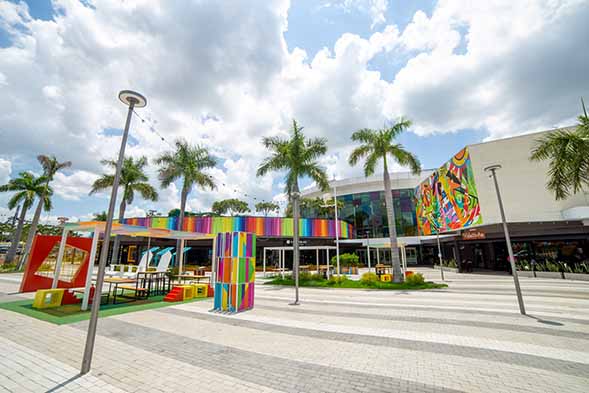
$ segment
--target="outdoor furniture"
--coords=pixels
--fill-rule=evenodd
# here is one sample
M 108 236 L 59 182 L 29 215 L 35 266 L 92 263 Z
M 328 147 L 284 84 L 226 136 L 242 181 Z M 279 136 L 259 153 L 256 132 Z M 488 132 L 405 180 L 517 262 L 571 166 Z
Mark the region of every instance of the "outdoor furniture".
M 148 289 L 143 286 L 140 286 L 140 280 L 134 280 L 135 285 L 127 285 L 123 283 L 122 285 L 115 285 L 113 296 L 113 304 L 117 304 L 116 303 L 117 296 L 127 298 L 130 296 L 125 295 L 124 291 L 133 291 L 134 295 L 131 301 L 135 301 L 141 298 L 147 299 L 149 293 Z M 117 292 L 120 288 L 121 292 L 119 295 Z
M 64 293 L 64 288 L 58 288 L 54 289 L 47 289 L 37 290 L 35 296 L 32 307 L 38 309 L 60 307 L 62 302 Z
M 127 278 L 119 277 L 110 277 L 104 279 L 104 283 L 106 283 L 109 285 L 107 293 L 106 304 L 108 304 L 110 299 L 111 294 L 113 294 L 113 304 L 117 303 L 116 302 L 116 292 L 119 286 L 120 285 L 131 284 L 136 282 L 136 280 Z M 112 290 L 114 285 L 114 291 Z
M 149 271 L 145 272 L 141 272 L 137 273 L 137 280 L 143 288 L 146 288 L 147 292 L 147 296 L 160 295 L 169 292 L 171 285 L 170 281 L 166 272 L 154 271 Z
M 375 264 L 375 271 L 376 275 L 380 277 L 381 275 L 386 274 L 390 274 L 390 267 L 386 266 L 388 265 L 381 264 L 377 264 L 376 266 Z
M 205 280 L 209 282 L 210 282 L 210 276 L 202 275 L 195 275 L 191 278 L 193 279 L 189 282 L 193 283 L 194 281 L 198 284 L 199 284 L 201 280 Z

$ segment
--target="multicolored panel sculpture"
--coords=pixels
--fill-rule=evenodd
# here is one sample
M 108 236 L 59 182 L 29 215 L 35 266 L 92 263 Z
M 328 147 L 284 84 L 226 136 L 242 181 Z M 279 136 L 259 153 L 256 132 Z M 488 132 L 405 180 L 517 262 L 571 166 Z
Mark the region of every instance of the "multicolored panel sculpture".
M 256 234 L 240 232 L 217 233 L 215 245 L 215 273 L 214 310 L 228 312 L 240 312 L 253 308 L 254 303 L 256 248 Z
M 253 233 L 258 236 L 271 237 L 293 237 L 293 219 L 281 217 L 256 217 L 250 216 L 228 217 L 216 217 L 204 216 L 202 217 L 185 217 L 182 230 L 192 232 L 211 234 L 235 231 Z M 335 221 L 326 219 L 304 219 L 300 219 L 299 231 L 300 237 L 335 237 Z M 178 229 L 178 217 L 147 217 L 143 218 L 126 218 L 120 223 L 131 225 L 149 227 L 170 229 L 174 230 Z M 340 238 L 351 238 L 353 231 L 352 225 L 340 220 L 339 222 L 340 228 L 339 232 Z
M 429 235 L 451 231 L 482 224 L 483 222 L 476 186 L 468 149 L 464 148 L 460 151 L 450 160 L 419 185 L 416 190 L 416 212 L 419 235 Z

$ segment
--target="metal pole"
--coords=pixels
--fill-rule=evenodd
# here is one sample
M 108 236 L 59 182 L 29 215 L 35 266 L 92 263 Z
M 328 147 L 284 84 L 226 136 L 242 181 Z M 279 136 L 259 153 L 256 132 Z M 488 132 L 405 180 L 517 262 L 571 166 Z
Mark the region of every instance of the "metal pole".
M 336 251 L 337 271 L 337 275 L 339 276 L 341 272 L 340 271 L 340 264 L 339 243 L 339 225 L 338 216 L 337 195 L 337 190 L 334 182 L 334 195 L 335 217 L 335 223 L 336 245 Z
M 64 225 L 61 239 L 57 257 L 54 275 L 51 288 L 54 289 L 58 287 L 58 283 L 61 269 L 63 261 L 63 257 L 67 240 L 68 231 Z
M 326 278 L 329 279 L 330 273 L 330 260 L 329 256 L 330 252 L 328 251 L 331 249 L 327 248 L 326 251 L 327 255 L 326 266 Z
M 180 239 L 180 246 L 178 251 L 177 249 L 178 264 L 179 270 L 179 274 L 183 274 L 183 270 L 184 260 L 183 256 L 184 252 L 184 247 L 185 241 L 184 239 Z
M 317 248 L 316 251 L 316 259 L 317 273 L 319 273 L 319 248 Z
M 440 244 L 439 235 L 439 227 L 436 231 L 437 242 L 438 250 L 438 255 L 440 263 L 440 266 L 441 278 L 443 282 L 445 280 L 444 275 L 444 269 L 443 265 L 441 248 Z
M 299 221 L 300 211 L 299 198 L 300 194 L 299 194 L 298 188 L 292 193 L 293 209 L 293 273 L 295 284 L 295 301 L 290 305 L 299 305 L 299 251 Z
M 368 264 L 369 272 L 371 272 L 371 263 L 370 246 L 370 239 L 371 238 L 367 237 L 367 254 Z
M 85 284 L 85 289 L 81 309 L 83 311 L 87 311 L 88 307 L 90 295 L 90 291 L 92 278 L 94 265 L 95 260 L 99 236 L 99 232 L 95 229 L 93 236 L 90 255 L 89 260 L 87 274 Z
M 263 253 L 263 277 L 266 277 L 266 249 L 264 246 Z
M 129 101 L 129 107 L 126 121 L 121 143 L 115 176 L 113 182 L 106 223 L 103 244 L 101 251 L 94 298 L 91 309 L 91 315 L 88 328 L 81 370 L 82 375 L 87 374 L 91 367 L 92 358 L 95 341 L 98 316 L 102 290 L 112 228 L 113 219 L 120 179 L 122 165 L 124 158 L 125 149 L 128 137 L 129 128 L 134 107 L 138 100 L 130 96 Z
M 515 263 L 511 242 L 509 233 L 506 221 L 504 209 L 500 192 L 496 176 L 496 169 L 500 169 L 500 166 L 493 166 L 484 169 L 490 171 L 493 178 L 499 206 L 503 227 L 508 250 L 511 268 L 520 312 L 522 315 L 526 315 L 526 313 L 522 295 Z

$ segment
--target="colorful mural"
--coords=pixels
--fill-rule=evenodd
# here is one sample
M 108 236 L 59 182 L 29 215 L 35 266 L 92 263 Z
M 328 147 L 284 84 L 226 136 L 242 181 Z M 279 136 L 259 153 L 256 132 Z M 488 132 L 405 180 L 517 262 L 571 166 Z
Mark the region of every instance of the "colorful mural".
M 258 236 L 271 237 L 293 237 L 293 219 L 280 217 L 259 217 L 247 216 L 225 217 L 212 217 L 208 216 L 198 217 L 185 217 L 182 230 L 192 232 L 211 234 L 236 231 L 254 233 Z M 326 219 L 300 219 L 299 232 L 300 237 L 335 237 L 335 221 Z M 122 220 L 123 224 L 158 228 L 177 229 L 177 217 L 146 217 L 144 218 L 129 218 Z M 340 229 L 339 233 L 341 238 L 351 238 L 353 233 L 352 225 L 344 221 L 339 221 Z
M 417 187 L 415 200 L 418 229 L 419 235 L 428 235 L 435 234 L 439 228 L 440 233 L 471 227 L 483 223 L 478 196 L 468 149 L 464 148 Z

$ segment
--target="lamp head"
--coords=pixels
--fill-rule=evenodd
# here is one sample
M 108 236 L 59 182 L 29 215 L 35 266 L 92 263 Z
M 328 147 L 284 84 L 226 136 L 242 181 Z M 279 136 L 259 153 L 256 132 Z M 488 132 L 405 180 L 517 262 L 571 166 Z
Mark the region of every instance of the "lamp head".
M 142 95 L 136 92 L 129 90 L 120 91 L 118 96 L 121 102 L 122 102 L 129 107 L 132 103 L 135 107 L 140 108 L 144 107 L 148 104 L 146 98 Z
M 495 164 L 491 165 L 484 167 L 484 171 L 487 172 L 493 172 L 497 170 L 502 168 L 503 167 L 499 164 Z

